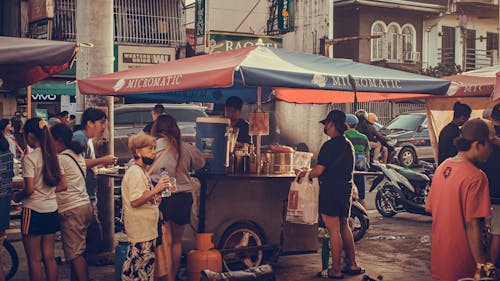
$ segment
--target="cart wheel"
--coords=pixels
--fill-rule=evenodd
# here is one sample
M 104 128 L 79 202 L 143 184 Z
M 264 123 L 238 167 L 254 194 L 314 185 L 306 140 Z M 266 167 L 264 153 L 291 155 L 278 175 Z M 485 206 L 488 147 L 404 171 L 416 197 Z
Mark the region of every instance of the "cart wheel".
M 225 231 L 219 243 L 219 249 L 235 249 L 249 247 L 263 246 L 265 242 L 264 236 L 262 232 L 255 224 L 247 222 L 233 224 Z M 223 266 L 225 271 L 230 271 L 243 270 L 261 265 L 264 259 L 264 250 L 247 250 L 249 251 L 231 252 L 223 254 Z

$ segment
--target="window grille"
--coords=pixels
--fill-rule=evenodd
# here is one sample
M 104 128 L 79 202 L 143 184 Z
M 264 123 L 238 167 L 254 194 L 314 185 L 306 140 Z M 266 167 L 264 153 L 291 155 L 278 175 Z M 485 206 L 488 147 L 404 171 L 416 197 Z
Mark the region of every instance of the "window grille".
M 177 0 L 114 0 L 114 42 L 135 44 L 139 45 L 143 44 L 175 47 L 180 46 L 184 46 L 186 42 L 185 27 L 183 22 L 182 7 L 181 1 Z M 74 41 L 76 38 L 76 0 L 55 0 L 54 34 L 53 39 Z

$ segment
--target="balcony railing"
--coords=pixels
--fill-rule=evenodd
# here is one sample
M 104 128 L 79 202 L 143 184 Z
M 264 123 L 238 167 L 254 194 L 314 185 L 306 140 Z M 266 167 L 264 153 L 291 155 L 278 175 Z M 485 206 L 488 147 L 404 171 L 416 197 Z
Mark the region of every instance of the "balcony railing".
M 114 0 L 114 38 L 115 42 L 167 46 L 182 46 L 186 44 L 186 39 L 185 30 L 182 19 L 182 15 L 181 4 L 179 0 Z M 74 41 L 76 38 L 76 0 L 55 0 L 54 25 L 54 30 L 53 39 Z
M 468 48 L 466 51 L 465 60 L 465 64 L 463 63 L 463 57 L 460 63 L 456 64 L 461 65 L 464 71 L 472 70 L 487 67 L 494 65 L 495 57 L 497 53 L 496 50 L 484 50 Z M 455 53 L 456 51 L 452 48 L 444 48 L 442 49 L 438 49 L 438 61 L 444 64 L 451 64 L 455 63 Z M 465 65 L 465 69 L 463 66 Z

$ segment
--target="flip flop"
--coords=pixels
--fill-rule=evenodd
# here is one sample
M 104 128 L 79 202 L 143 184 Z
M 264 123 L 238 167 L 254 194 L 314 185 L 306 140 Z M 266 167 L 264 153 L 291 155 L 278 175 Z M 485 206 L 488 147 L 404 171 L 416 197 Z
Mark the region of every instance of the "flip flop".
M 344 277 L 344 275 L 343 274 L 339 276 L 331 275 L 329 275 L 328 270 L 329 269 L 325 269 L 324 271 L 318 272 L 316 276 L 321 278 L 328 279 L 343 279 Z
M 359 275 L 365 273 L 366 270 L 362 267 L 358 267 L 357 269 L 352 269 L 346 268 L 342 269 L 342 273 L 350 275 Z

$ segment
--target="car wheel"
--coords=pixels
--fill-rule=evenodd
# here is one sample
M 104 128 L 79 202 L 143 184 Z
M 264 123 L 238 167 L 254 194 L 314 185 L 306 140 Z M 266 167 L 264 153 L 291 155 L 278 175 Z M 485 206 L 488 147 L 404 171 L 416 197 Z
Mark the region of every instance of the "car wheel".
M 414 166 L 417 162 L 417 157 L 416 153 L 414 149 L 410 147 L 403 147 L 399 153 L 398 158 L 399 164 L 404 167 L 410 168 Z

